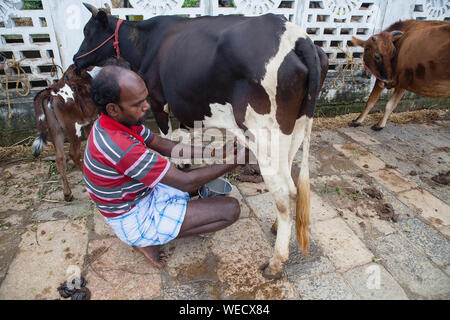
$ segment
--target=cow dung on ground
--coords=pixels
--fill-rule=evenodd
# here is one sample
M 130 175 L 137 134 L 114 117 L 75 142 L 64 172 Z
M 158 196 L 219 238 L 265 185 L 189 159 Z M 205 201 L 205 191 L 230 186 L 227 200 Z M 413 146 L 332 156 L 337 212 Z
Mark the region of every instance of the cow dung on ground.
M 249 164 L 247 165 L 238 167 L 229 173 L 225 176 L 229 179 L 233 179 L 242 182 L 260 183 L 264 181 L 263 180 L 258 164 Z
M 437 175 L 432 177 L 431 180 L 432 180 L 437 183 L 445 185 L 448 185 L 450 181 L 450 170 L 446 172 L 448 173 L 440 173 Z

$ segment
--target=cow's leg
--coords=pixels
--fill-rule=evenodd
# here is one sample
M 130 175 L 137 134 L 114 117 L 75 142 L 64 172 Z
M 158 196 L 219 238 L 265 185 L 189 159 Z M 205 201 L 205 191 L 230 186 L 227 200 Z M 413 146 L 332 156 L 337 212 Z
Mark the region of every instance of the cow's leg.
M 292 133 L 292 137 L 291 144 L 289 149 L 288 158 L 288 167 L 291 171 L 294 158 L 302 143 L 304 139 L 305 135 L 305 129 L 307 122 L 307 117 L 303 116 L 296 121 L 294 129 Z M 275 221 L 271 229 L 272 233 L 276 233 L 277 229 L 277 221 Z M 291 204 L 294 209 L 296 204 Z
M 269 262 L 261 267 L 263 274 L 266 278 L 272 279 L 281 277 L 284 262 L 288 260 L 289 256 L 289 241 L 291 233 L 292 219 L 292 214 L 296 197 L 296 189 L 293 181 L 291 177 L 287 152 L 282 151 L 290 148 L 292 135 L 283 135 L 280 131 L 273 129 L 271 130 L 257 130 L 262 134 L 258 134 L 255 138 L 257 150 L 252 150 L 257 156 L 262 176 L 269 191 L 274 198 L 277 209 L 277 235 L 274 252 Z M 273 141 L 274 138 L 278 140 Z
M 406 91 L 405 89 L 397 88 L 396 88 L 392 96 L 386 105 L 386 109 L 384 114 L 377 124 L 371 127 L 374 130 L 378 131 L 384 128 L 386 124 L 387 120 L 402 98 Z
M 71 191 L 66 175 L 66 159 L 64 149 L 64 134 L 61 127 L 56 118 L 54 113 L 50 111 L 51 112 L 46 112 L 47 121 L 50 135 L 52 139 L 55 148 L 56 158 L 56 162 L 57 168 L 62 180 L 63 186 L 63 192 L 65 201 L 71 201 L 73 197 Z
M 384 88 L 382 83 L 381 81 L 377 79 L 367 102 L 365 108 L 361 114 L 355 120 L 351 121 L 348 125 L 352 127 L 356 127 L 361 125 L 361 124 L 365 119 L 378 100 L 379 97 Z
M 75 165 L 78 169 L 82 170 L 81 146 L 81 138 L 76 135 L 69 133 L 67 134 L 69 141 L 70 145 L 69 150 L 69 155 L 70 157 L 73 161 Z

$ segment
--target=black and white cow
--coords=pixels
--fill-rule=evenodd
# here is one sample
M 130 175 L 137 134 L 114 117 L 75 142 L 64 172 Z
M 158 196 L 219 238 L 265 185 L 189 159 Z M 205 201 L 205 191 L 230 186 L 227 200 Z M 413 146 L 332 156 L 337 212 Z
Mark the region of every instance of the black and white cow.
M 310 199 L 309 169 L 308 164 L 310 136 L 317 97 L 328 69 L 328 59 L 324 52 L 313 44 L 304 31 L 296 25 L 272 14 L 255 17 L 232 16 L 202 17 L 192 19 L 175 16 L 160 16 L 139 22 L 123 21 L 122 25 L 108 11 L 85 4 L 93 15 L 84 28 L 85 39 L 73 59 L 78 68 L 100 64 L 108 57 L 119 54 L 131 63 L 131 68 L 142 76 L 148 88 L 151 109 L 162 132 L 167 134 L 169 130 L 169 110 L 182 124 L 192 128 L 195 121 L 202 121 L 204 127 L 213 127 L 233 130 L 241 143 L 248 145 L 257 158 L 263 178 L 277 205 L 277 235 L 274 253 L 268 264 L 264 267 L 263 275 L 269 278 L 279 277 L 283 268 L 283 263 L 289 259 L 289 241 L 291 233 L 292 215 L 296 209 L 296 230 L 299 247 L 307 254 Z M 302 162 L 297 189 L 291 176 L 291 169 L 294 157 L 303 142 Z M 256 140 L 251 144 L 246 143 L 244 132 L 250 132 Z M 268 145 L 278 147 L 277 152 L 270 152 Z

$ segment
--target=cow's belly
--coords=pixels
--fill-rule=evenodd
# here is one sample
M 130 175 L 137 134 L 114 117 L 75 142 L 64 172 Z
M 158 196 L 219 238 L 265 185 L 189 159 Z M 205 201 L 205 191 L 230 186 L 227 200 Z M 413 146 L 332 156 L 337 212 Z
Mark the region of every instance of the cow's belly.
M 407 90 L 412 92 L 418 94 L 429 97 L 438 98 L 450 98 L 450 79 L 448 80 L 436 81 L 425 81 L 406 88 Z

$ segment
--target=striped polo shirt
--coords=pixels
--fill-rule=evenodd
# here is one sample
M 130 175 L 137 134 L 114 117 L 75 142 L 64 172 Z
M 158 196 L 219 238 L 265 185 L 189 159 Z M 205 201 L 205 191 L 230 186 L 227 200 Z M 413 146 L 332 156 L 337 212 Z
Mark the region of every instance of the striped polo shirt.
M 88 139 L 85 151 L 83 169 L 85 185 L 88 192 L 102 215 L 106 217 L 114 217 L 124 214 L 133 208 L 136 203 L 151 193 L 153 187 L 163 178 L 170 166 L 170 162 L 150 150 L 148 147 L 154 137 L 154 133 L 143 125 L 128 128 L 102 113 L 98 120 L 94 123 Z

